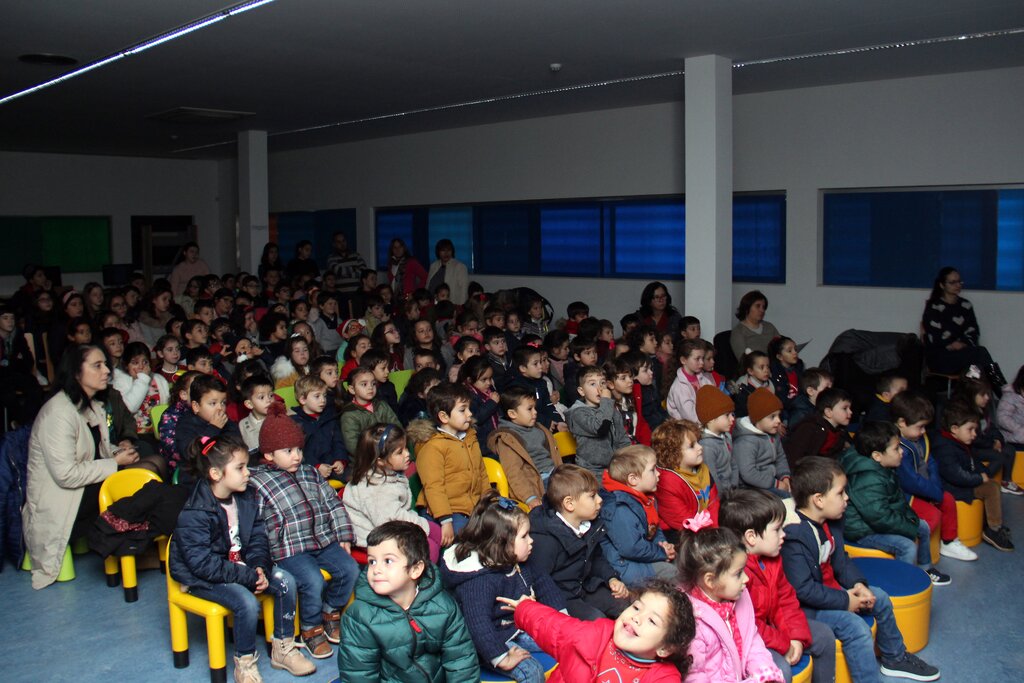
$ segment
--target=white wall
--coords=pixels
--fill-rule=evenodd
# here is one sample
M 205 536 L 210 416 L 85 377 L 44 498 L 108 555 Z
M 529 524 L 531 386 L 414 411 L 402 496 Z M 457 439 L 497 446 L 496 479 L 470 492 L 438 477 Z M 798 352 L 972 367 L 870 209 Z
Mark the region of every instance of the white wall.
M 803 355 L 813 363 L 822 358 L 835 335 L 848 328 L 916 331 L 928 282 L 919 290 L 820 286 L 820 189 L 835 188 L 1023 183 L 1024 179 L 1024 132 L 1018 118 L 1024 109 L 1023 68 L 849 84 L 736 96 L 734 102 L 735 191 L 784 190 L 788 193 L 787 284 L 761 287 L 770 299 L 769 320 L 799 341 L 815 338 Z M 374 207 L 456 202 L 662 194 L 683 191 L 682 105 L 675 103 L 569 115 L 388 138 L 270 155 L 271 211 L 357 207 L 361 252 L 372 257 Z M 561 313 L 574 298 L 589 302 L 593 314 L 615 320 L 636 306 L 644 282 L 632 280 L 477 276 L 488 289 L 526 284 L 544 293 Z M 1023 293 L 966 292 L 977 307 L 984 342 L 1011 372 L 1024 360 L 1018 340 L 1024 337 Z M 670 284 L 673 299 L 682 303 L 682 283 Z M 734 285 L 735 301 L 752 285 Z

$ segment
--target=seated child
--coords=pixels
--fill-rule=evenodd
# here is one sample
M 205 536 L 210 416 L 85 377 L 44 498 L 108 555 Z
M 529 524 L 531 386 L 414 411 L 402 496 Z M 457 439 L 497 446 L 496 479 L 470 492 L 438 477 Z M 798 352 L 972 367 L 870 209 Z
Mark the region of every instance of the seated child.
M 606 492 L 600 514 L 608 532 L 601 540 L 602 550 L 611 567 L 626 585 L 655 576 L 668 579 L 675 578 L 676 570 L 672 563 L 676 555 L 675 547 L 669 543 L 660 527 L 660 519 L 654 493 L 657 489 L 659 476 L 654 451 L 648 447 L 636 445 L 623 448 L 616 452 L 602 478 L 602 489 Z
M 697 393 L 696 408 L 699 424 L 703 425 L 700 441 L 703 452 L 703 458 L 720 493 L 739 487 L 739 468 L 733 453 L 733 445 L 732 430 L 735 424 L 734 401 L 720 389 L 714 386 L 700 387 Z
M 751 351 L 743 356 L 740 360 L 740 365 L 744 374 L 736 381 L 736 391 L 732 394 L 736 407 L 736 417 L 745 417 L 748 413 L 747 402 L 750 395 L 758 388 L 766 388 L 774 394 L 777 392 L 771 378 L 770 362 L 767 354 L 759 351 Z
M 465 387 L 471 396 L 470 407 L 471 412 L 474 417 L 478 440 L 486 446 L 492 431 L 497 427 L 499 415 L 499 394 L 495 389 L 493 382 L 493 370 L 486 358 L 479 356 L 468 358 L 461 367 L 456 384 Z
M 712 383 L 704 373 L 704 344 L 700 339 L 695 340 L 685 340 L 679 344 L 676 352 L 678 365 L 675 377 L 670 387 L 666 401 L 666 407 L 669 415 L 674 418 L 696 422 L 698 418 L 695 410 L 697 389 Z
M 198 371 L 208 375 L 215 375 L 212 353 L 204 346 L 186 350 L 186 369 Z
M 538 645 L 553 656 L 558 664 L 548 681 L 552 683 L 572 683 L 591 680 L 640 681 L 647 683 L 669 683 L 680 680 L 689 670 L 688 646 L 693 637 L 695 629 L 692 610 L 687 599 L 668 581 L 651 579 L 636 591 L 636 598 L 616 620 L 602 619 L 588 623 L 560 613 L 523 595 L 522 599 L 498 598 L 515 611 L 515 625 L 535 640 Z M 594 679 L 594 672 L 601 672 L 601 678 Z
M 314 359 L 310 364 L 310 374 L 321 379 L 326 384 L 326 394 L 327 402 L 335 407 L 336 413 L 338 406 L 340 378 L 338 363 L 333 357 L 327 355 L 323 355 Z
M 799 388 L 799 394 L 793 401 L 789 407 L 788 424 L 793 427 L 815 413 L 815 405 L 819 394 L 832 386 L 832 375 L 821 368 L 807 368 L 800 379 Z
M 542 338 L 546 336 L 549 332 L 549 319 L 544 306 L 544 301 L 542 297 L 535 295 L 531 295 L 526 298 L 522 305 L 523 305 L 526 315 L 522 324 L 522 330 L 523 334 L 534 334 Z
M 191 412 L 190 390 L 192 382 L 202 374 L 194 371 L 184 371 L 176 380 L 171 388 L 170 397 L 173 401 L 165 411 L 160 421 L 158 431 L 159 451 L 168 463 L 169 472 L 174 472 L 182 459 L 183 454 L 177 450 L 176 432 L 178 423 L 182 416 Z
M 842 642 L 845 658 L 853 680 L 863 682 L 880 681 L 879 672 L 886 676 L 924 681 L 934 681 L 940 677 L 939 670 L 907 651 L 894 617 L 888 594 L 876 587 L 870 586 L 846 553 L 841 524 L 830 526 L 831 522 L 841 519 L 847 506 L 846 476 L 836 459 L 808 455 L 794 470 L 793 493 L 799 521 L 784 527 L 787 539 L 782 548 L 783 568 L 808 618 L 820 621 L 831 627 L 837 639 Z M 873 640 L 870 626 L 860 617 L 861 613 L 874 617 L 878 634 Z M 881 669 L 875 657 L 876 645 L 881 654 Z
M 350 374 L 361 362 L 363 355 L 371 349 L 372 344 L 370 338 L 364 334 L 357 334 L 350 339 L 344 347 L 343 358 L 344 362 L 339 374 L 339 380 L 347 382 Z
M 745 487 L 769 490 L 783 497 L 788 497 L 790 488 L 790 469 L 779 435 L 782 405 L 777 396 L 769 389 L 763 387 L 750 394 L 747 402 L 748 414 L 738 420 L 734 433 L 734 448 L 733 455 L 738 469 L 740 484 Z
M 880 377 L 876 384 L 876 393 L 863 418 L 863 422 L 874 421 L 883 421 L 892 422 L 893 419 L 890 414 L 890 404 L 894 397 L 907 390 L 908 383 L 906 378 L 894 373 L 886 373 Z
M 544 336 L 543 347 L 547 351 L 550 362 L 550 368 L 552 376 L 563 389 L 563 394 L 568 397 L 570 395 L 565 392 L 565 368 L 570 355 L 570 342 L 568 333 L 560 329 L 553 329 Z M 571 401 L 572 399 L 567 397 L 565 401 Z
M 211 375 L 201 375 L 192 382 L 189 391 L 191 410 L 180 417 L 175 428 L 175 448 L 177 453 L 184 454 L 188 452 L 188 448 L 198 437 L 218 438 L 222 436 L 230 436 L 241 439 L 238 425 L 227 417 L 226 408 L 227 393 L 223 383 Z M 189 472 L 182 470 L 179 476 L 179 484 L 191 484 L 193 480 Z
M 259 510 L 267 529 L 272 559 L 294 577 L 299 599 L 300 636 L 310 655 L 318 659 L 332 657 L 331 643 L 338 644 L 340 637 L 340 615 L 351 595 L 360 569 L 349 553 L 353 536 L 350 520 L 336 493 L 311 465 L 303 464 L 303 433 L 299 426 L 285 415 L 283 406 L 275 403 L 261 426 L 259 447 L 264 459 L 253 470 L 249 484 L 260 496 Z M 331 580 L 324 581 L 321 568 L 330 574 Z
M 709 514 L 703 513 L 687 522 L 679 546 L 679 585 L 690 599 L 696 624 L 696 633 L 688 651 L 693 661 L 687 681 L 697 683 L 783 682 L 783 674 L 774 663 L 757 629 L 752 598 L 746 587 L 748 578 L 744 570 L 747 564 L 747 554 L 745 546 L 734 532 L 726 528 L 713 528 Z
M 571 359 L 565 365 L 563 370 L 564 376 L 564 392 L 568 400 L 577 395 L 577 389 L 582 383 L 582 373 L 586 367 L 598 367 L 598 354 L 596 340 L 590 337 L 576 336 L 569 343 L 569 348 Z
M 630 366 L 619 358 L 607 361 L 603 366 L 606 387 L 610 390 L 614 408 L 616 412 L 622 420 L 624 429 L 631 444 L 639 443 L 638 438 L 640 415 L 634 404 L 633 395 L 634 376 Z M 647 432 L 647 443 L 642 445 L 650 445 L 649 427 L 644 424 Z
M 532 508 L 540 506 L 544 495 L 545 484 L 553 469 L 562 462 L 554 437 L 537 419 L 536 400 L 532 391 L 520 385 L 512 385 L 500 396 L 498 428 L 491 433 L 488 442 L 488 450 L 496 455 L 504 470 L 508 480 L 510 495 L 515 500 L 524 502 Z
M 169 397 L 169 386 L 166 379 L 160 374 L 152 372 L 149 359 L 150 355 L 149 349 L 143 342 L 132 342 L 126 346 L 122 359 L 124 370 L 115 373 L 115 389 L 121 393 L 126 406 L 133 416 L 137 434 L 141 437 L 149 438 L 153 432 L 153 424 L 150 412 L 156 405 L 167 404 Z M 122 382 L 128 380 L 127 386 Z
M 390 372 L 389 357 L 386 353 L 372 348 L 364 354 L 360 362 L 360 367 L 371 369 L 376 387 L 375 398 L 387 404 L 387 405 L 396 416 L 399 408 L 397 390 L 394 384 L 389 381 Z M 350 392 L 352 383 L 351 372 L 349 376 Z
M 443 585 L 454 594 L 466 620 L 473 643 L 485 668 L 507 673 L 519 683 L 544 683 L 546 670 L 530 653 L 542 651 L 530 636 L 517 629 L 511 615 L 498 598 L 517 599 L 525 595 L 532 596 L 556 610 L 565 610 L 565 600 L 550 576 L 536 571 L 527 562 L 531 554 L 530 520 L 514 501 L 500 496 L 492 489 L 482 497 L 475 507 L 471 518 L 459 535 L 458 542 L 444 552 L 440 568 Z
M 569 335 L 571 340 L 578 332 L 579 324 L 590 316 L 589 306 L 585 302 L 579 301 L 574 301 L 567 305 L 567 318 L 565 326 L 565 330 Z
M 516 369 L 516 374 L 508 376 L 503 391 L 513 386 L 523 387 L 530 391 L 534 397 L 538 424 L 550 431 L 561 431 L 565 429 L 561 418 L 555 409 L 546 383 L 543 376 L 543 351 L 539 348 L 524 345 L 516 349 L 513 355 L 513 364 Z
M 693 316 L 683 316 L 680 321 L 679 328 L 680 337 L 684 340 L 691 340 L 700 339 L 702 335 L 701 323 L 699 319 Z
M 784 573 L 780 554 L 785 534 L 782 530 L 787 514 L 785 506 L 780 499 L 764 491 L 749 489 L 732 491 L 723 498 L 719 515 L 719 525 L 734 532 L 742 541 L 747 552 L 746 572 L 748 579 L 747 590 L 753 603 L 757 630 L 769 651 L 775 664 L 782 672 L 787 683 L 792 680 L 791 668 L 800 660 L 805 651 L 813 658 L 812 682 L 817 683 L 832 683 L 835 678 L 835 637 L 830 627 L 816 620 L 809 620 L 801 610 L 795 591 Z
M 705 362 L 704 373 L 709 379 L 712 384 L 724 392 L 728 384 L 726 377 L 715 370 L 715 364 L 717 351 L 713 343 L 706 340 L 702 340 L 704 345 L 705 353 Z
M 356 584 L 354 601 L 345 612 L 341 625 L 342 646 L 339 650 L 338 665 L 349 683 L 371 683 L 404 680 L 413 670 L 421 673 L 427 681 L 444 680 L 454 683 L 474 683 L 480 680 L 480 666 L 468 629 L 455 600 L 443 589 L 433 562 L 429 561 L 426 537 L 415 523 L 395 520 L 384 523 L 371 530 L 366 538 L 368 564 L 364 574 Z
M 428 518 L 441 524 L 441 547 L 451 546 L 457 532 L 467 525 L 470 514 L 483 495 L 491 489 L 472 421 L 469 390 L 460 385 L 442 382 L 427 395 L 428 410 L 437 425 L 437 431 L 417 449 L 417 469 L 422 486 L 416 505 L 423 509 Z
M 161 375 L 169 384 L 174 382 L 178 373 L 183 369 L 179 364 L 181 357 L 181 347 L 179 339 L 171 334 L 160 337 L 154 347 L 154 351 L 159 363 L 158 367 L 155 370 L 156 374 Z
M 944 489 L 957 500 L 969 503 L 978 497 L 984 502 L 986 523 L 982 535 L 983 540 L 999 550 L 1008 552 L 1014 549 L 1008 529 L 1003 524 L 999 483 L 987 474 L 984 463 L 972 453 L 971 444 L 975 439 L 980 417 L 974 407 L 957 401 L 951 401 L 945 408 L 942 418 L 942 431 L 935 445 L 935 452 Z
M 851 398 L 843 389 L 831 388 L 817 396 L 815 416 L 807 418 L 791 429 L 784 445 L 785 451 L 792 467 L 798 464 L 802 458 L 813 455 L 837 458 L 849 447 L 848 427 L 852 418 Z
M 407 425 L 414 420 L 428 418 L 426 396 L 430 390 L 442 381 L 442 373 L 434 368 L 428 367 L 417 370 L 411 377 L 399 402 L 398 418 L 402 424 Z
M 502 329 L 492 325 L 485 327 L 483 333 L 482 350 L 493 371 L 494 383 L 498 390 L 502 391 L 507 383 L 511 380 L 514 369 L 512 361 L 508 358 L 506 338 Z
M 271 665 L 299 677 L 314 673 L 317 667 L 298 652 L 293 637 L 294 624 L 291 618 L 296 608 L 295 580 L 289 572 L 273 562 L 266 528 L 258 512 L 259 499 L 247 486 L 249 457 L 243 444 L 235 438 L 199 438 L 191 445 L 188 454 L 197 483 L 179 516 L 168 558 L 168 571 L 191 595 L 223 605 L 233 613 L 235 682 L 263 683 L 257 667 L 258 656 L 256 638 L 257 620 L 261 611 L 255 592 L 274 596 L 274 634 L 271 653 Z
M 635 416 L 635 424 L 631 433 L 627 430 L 628 434 L 634 442 L 643 445 L 650 445 L 652 427 L 646 418 L 643 402 L 644 390 L 652 387 L 654 379 L 650 358 L 641 352 L 631 350 L 617 357 L 612 363 L 616 375 L 613 381 L 612 390 L 613 400 L 618 392 L 623 397 L 616 400 L 616 408 L 621 414 L 631 409 Z M 622 391 L 627 375 L 630 379 L 631 390 L 627 393 Z M 623 401 L 628 397 L 629 401 Z
M 350 483 L 343 489 L 343 501 L 353 525 L 356 546 L 365 548 L 373 529 L 387 522 L 401 520 L 416 524 L 427 538 L 431 562 L 435 564 L 439 556 L 441 535 L 439 526 L 416 513 L 412 508 L 411 491 L 405 473 L 411 462 L 405 431 L 399 426 L 378 424 L 364 429 L 352 462 Z
M 659 474 L 658 486 L 655 492 L 660 520 L 660 527 L 670 542 L 677 542 L 684 522 L 707 509 L 713 522 L 717 524 L 719 501 L 718 491 L 709 469 L 703 458 L 700 442 L 700 429 L 696 423 L 686 420 L 669 420 L 656 429 L 652 437 L 652 447 L 656 455 Z
M 855 439 L 855 449 L 847 450 L 839 459 L 848 479 L 847 491 L 849 502 L 844 519 L 844 529 L 846 537 L 862 546 L 877 549 L 894 555 L 897 560 L 919 565 L 925 569 L 934 585 L 949 585 L 950 577 L 932 566 L 928 524 L 914 513 L 903 494 L 896 471 L 902 459 L 898 429 L 890 422 L 873 421 L 862 425 Z
M 273 382 L 269 376 L 261 373 L 246 378 L 242 383 L 241 390 L 244 405 L 250 413 L 239 422 L 239 428 L 242 437 L 250 453 L 259 454 L 259 431 L 268 413 L 270 405 L 274 402 Z
M 469 336 L 460 336 L 453 345 L 455 355 L 455 359 L 448 371 L 448 380 L 452 382 L 457 382 L 459 372 L 462 366 L 469 358 L 480 355 L 480 343 L 476 338 Z
M 304 462 L 313 466 L 323 478 L 341 478 L 349 460 L 349 453 L 342 438 L 339 416 L 333 403 L 327 401 L 327 384 L 318 376 L 310 374 L 300 377 L 295 384 L 295 395 L 300 405 L 291 417 L 301 428 L 305 437 L 303 448 Z
M 549 479 L 543 507 L 530 511 L 531 533 L 536 551 L 531 555 L 530 564 L 542 573 L 550 575 L 564 596 L 569 615 L 588 621 L 605 617 L 616 618 L 628 604 L 628 590 L 607 561 L 600 547 L 600 539 L 605 535 L 605 523 L 599 516 L 602 500 L 598 492 L 598 480 L 587 469 L 574 465 L 559 465 L 552 473 Z
M 976 409 L 980 417 L 976 438 L 971 445 L 974 453 L 980 460 L 986 463 L 986 473 L 993 477 L 1002 472 L 1003 480 L 1000 484 L 1001 492 L 1012 495 L 1024 495 L 1024 491 L 1011 480 L 1018 447 L 1007 439 L 996 424 L 992 385 L 987 380 L 977 377 L 978 371 L 969 370 L 966 377 L 961 378 L 957 384 L 951 400 L 959 400 Z
M 579 377 L 578 399 L 568 412 L 567 424 L 577 443 L 577 463 L 599 476 L 608 465 L 615 451 L 631 444 L 625 430 L 621 416 L 615 411 L 610 390 L 606 387 L 603 370 L 595 366 L 588 366 L 583 369 Z
M 777 395 L 783 403 L 783 419 L 789 425 L 789 409 L 791 405 L 799 395 L 800 378 L 804 371 L 804 363 L 799 357 L 799 353 L 795 341 L 788 337 L 781 336 L 773 338 L 768 346 L 773 384 Z
M 397 416 L 387 403 L 377 397 L 378 384 L 373 370 L 365 366 L 360 366 L 350 373 L 348 389 L 352 396 L 352 401 L 342 409 L 340 421 L 342 435 L 345 447 L 350 454 L 357 447 L 360 434 L 368 427 L 380 423 L 401 426 Z

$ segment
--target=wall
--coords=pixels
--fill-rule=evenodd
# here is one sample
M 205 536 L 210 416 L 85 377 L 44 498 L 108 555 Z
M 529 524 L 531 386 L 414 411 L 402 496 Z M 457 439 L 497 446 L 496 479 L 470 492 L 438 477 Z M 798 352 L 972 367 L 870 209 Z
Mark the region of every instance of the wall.
M 1017 118 L 1024 109 L 1023 69 L 1017 68 L 831 86 L 736 96 L 734 100 L 734 190 L 787 190 L 787 284 L 761 287 L 770 300 L 769 319 L 799 342 L 813 338 L 804 358 L 817 363 L 836 335 L 847 328 L 916 331 L 928 283 L 917 290 L 820 286 L 820 189 L 831 188 L 1024 183 L 1024 133 Z M 404 136 L 274 154 L 270 158 L 271 211 L 357 207 L 361 252 L 373 257 L 373 207 L 453 202 L 659 194 L 683 191 L 682 105 L 674 103 L 544 118 Z M 476 276 L 489 289 L 525 284 L 543 292 L 560 312 L 574 298 L 589 301 L 593 315 L 615 319 L 636 307 L 643 282 L 631 280 Z M 1011 372 L 1024 360 L 1017 341 L 1024 336 L 1023 293 L 966 292 L 977 308 L 985 343 Z M 673 299 L 682 303 L 683 284 L 669 283 Z M 734 284 L 734 301 L 752 286 Z

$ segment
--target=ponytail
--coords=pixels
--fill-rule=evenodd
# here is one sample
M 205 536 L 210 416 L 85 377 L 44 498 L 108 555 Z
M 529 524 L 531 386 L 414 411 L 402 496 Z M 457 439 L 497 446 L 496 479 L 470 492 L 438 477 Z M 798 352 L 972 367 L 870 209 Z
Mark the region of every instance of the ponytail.
M 229 436 L 221 437 L 209 437 L 203 436 L 195 439 L 188 447 L 188 463 L 190 473 L 197 478 L 209 480 L 209 470 L 215 468 L 223 470 L 231 460 L 236 451 L 248 452 L 246 448 L 238 439 Z
M 737 551 L 746 553 L 746 549 L 738 535 L 730 529 L 721 527 L 715 528 L 710 526 L 710 516 L 706 511 L 683 523 L 677 554 L 678 579 L 681 585 L 688 590 L 698 585 L 702 576 L 708 572 L 716 577 L 728 570 Z

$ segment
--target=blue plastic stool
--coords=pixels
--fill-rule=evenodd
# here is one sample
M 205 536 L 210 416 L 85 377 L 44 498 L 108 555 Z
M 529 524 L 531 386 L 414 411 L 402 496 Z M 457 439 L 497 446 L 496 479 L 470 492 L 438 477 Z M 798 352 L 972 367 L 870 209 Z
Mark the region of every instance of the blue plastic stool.
M 538 660 L 545 669 L 545 679 L 549 676 L 557 665 L 556 660 L 552 657 L 543 652 L 532 653 L 533 657 Z M 481 681 L 488 683 L 515 683 L 514 680 L 507 677 L 502 674 L 493 672 L 486 669 L 482 669 Z
M 854 562 L 867 579 L 869 584 L 878 586 L 888 594 L 892 603 L 895 619 L 909 652 L 915 653 L 923 649 L 929 642 L 932 584 L 928 574 L 919 567 L 901 561 L 872 558 L 854 558 Z
M 792 683 L 806 683 L 811 680 L 813 669 L 811 658 L 808 654 L 804 654 L 797 664 L 791 667 Z

